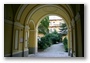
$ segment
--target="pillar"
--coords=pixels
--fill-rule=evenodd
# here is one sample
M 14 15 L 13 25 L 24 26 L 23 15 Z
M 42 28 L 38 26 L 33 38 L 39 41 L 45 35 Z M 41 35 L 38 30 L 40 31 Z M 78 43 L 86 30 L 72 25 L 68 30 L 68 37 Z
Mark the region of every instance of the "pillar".
M 76 44 L 76 57 L 82 57 L 83 56 L 82 52 L 83 54 L 82 50 L 83 51 L 82 47 L 83 49 L 82 42 L 83 44 L 82 39 L 82 34 L 81 27 L 81 23 L 80 14 L 78 12 L 75 18 L 76 24 L 76 41 L 77 39 Z
M 37 31 L 35 30 L 29 30 L 29 46 L 28 44 L 29 48 L 28 46 L 29 50 L 29 54 L 33 54 L 37 53 L 37 40 L 36 35 L 37 37 Z
M 69 39 L 70 43 L 69 48 L 71 58 L 73 56 L 72 49 L 72 27 L 70 25 L 69 33 L 70 41 Z
M 75 26 L 75 21 L 73 17 L 72 22 L 72 49 L 73 57 L 77 56 L 76 55 L 76 39 Z
M 28 48 L 29 36 L 29 29 L 30 29 L 28 25 L 26 25 L 24 31 L 24 53 L 23 51 L 24 55 L 22 56 L 27 57 L 28 55 Z
M 70 41 L 70 28 L 68 28 L 68 54 L 70 57 L 70 44 L 71 46 Z

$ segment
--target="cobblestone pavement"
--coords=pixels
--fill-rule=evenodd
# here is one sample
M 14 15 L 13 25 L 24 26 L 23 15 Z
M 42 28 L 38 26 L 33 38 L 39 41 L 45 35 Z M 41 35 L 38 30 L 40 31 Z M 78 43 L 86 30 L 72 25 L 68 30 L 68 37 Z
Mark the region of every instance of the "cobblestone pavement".
M 41 52 L 39 52 L 35 54 L 31 54 L 27 57 L 71 57 L 69 56 L 68 56 L 68 52 L 63 52 L 65 51 L 64 48 L 63 43 L 58 43 L 60 44 L 55 44 Z

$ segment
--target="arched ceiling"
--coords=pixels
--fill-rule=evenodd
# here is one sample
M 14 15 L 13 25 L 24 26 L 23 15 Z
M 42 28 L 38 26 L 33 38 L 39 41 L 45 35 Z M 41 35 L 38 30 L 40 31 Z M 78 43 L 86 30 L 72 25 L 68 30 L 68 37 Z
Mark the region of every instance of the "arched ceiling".
M 49 4 L 44 5 L 46 4 L 39 4 L 41 5 L 37 4 L 39 5 L 33 4 L 29 4 L 31 5 L 21 5 L 16 15 L 16 19 L 15 17 L 16 21 L 18 21 L 22 24 L 24 25 L 29 24 L 31 20 L 32 20 L 36 28 L 36 26 L 37 26 L 39 21 L 43 16 L 53 14 L 60 16 L 65 19 L 65 22 L 66 20 L 69 26 L 70 24 L 70 22 L 73 16 L 73 14 L 72 10 L 71 10 L 69 5 L 61 4 L 62 5 L 57 5 L 53 4 L 55 5 Z

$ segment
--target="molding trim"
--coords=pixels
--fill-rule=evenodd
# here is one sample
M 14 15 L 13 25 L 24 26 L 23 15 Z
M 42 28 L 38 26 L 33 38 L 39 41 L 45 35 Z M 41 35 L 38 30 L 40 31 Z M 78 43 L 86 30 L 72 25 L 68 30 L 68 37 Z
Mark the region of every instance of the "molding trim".
M 10 20 L 6 19 L 4 19 L 4 23 L 11 24 L 12 24 L 14 23 Z
M 14 22 L 14 25 L 24 28 L 24 26 L 18 22 Z
M 35 28 L 35 22 L 32 20 L 31 19 L 29 23 L 32 22 L 34 26 L 34 30 Z
M 24 4 L 19 11 L 17 16 L 17 20 L 19 20 L 22 13 L 28 4 Z
M 11 24 L 12 26 L 13 22 L 11 20 L 5 19 L 4 18 L 4 22 L 8 24 Z M 21 28 L 25 27 L 20 23 L 18 22 L 14 22 L 15 27 L 16 26 L 23 27 Z

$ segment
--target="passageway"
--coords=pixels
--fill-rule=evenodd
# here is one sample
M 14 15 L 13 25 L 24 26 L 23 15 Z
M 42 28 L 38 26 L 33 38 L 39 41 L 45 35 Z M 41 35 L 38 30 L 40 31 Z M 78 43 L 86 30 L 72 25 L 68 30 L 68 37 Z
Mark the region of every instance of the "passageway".
M 63 43 L 58 43 L 60 44 L 55 44 L 41 52 L 39 52 L 35 54 L 30 54 L 29 57 L 71 57 L 69 56 L 68 56 L 68 52 L 65 52 Z
M 29 54 L 30 54 L 29 56 L 41 57 L 39 56 L 45 57 L 49 56 L 50 57 L 68 57 L 68 54 L 72 57 L 84 57 L 84 4 L 4 4 L 4 57 L 28 57 L 28 53 Z M 48 48 L 43 52 L 38 53 L 37 52 L 38 47 L 37 42 L 38 44 L 37 36 L 38 38 L 38 27 L 40 23 L 41 20 L 47 16 L 49 15 L 55 15 L 59 16 L 63 18 L 67 24 L 68 30 L 67 39 L 68 37 L 68 52 L 69 53 L 65 53 L 63 49 L 59 51 L 60 50 L 58 49 L 63 47 L 63 45 L 59 44 L 55 44 Z M 35 55 L 30 55 L 33 54 L 35 54 Z M 34 53 L 36 53 L 38 54 L 36 54 Z

